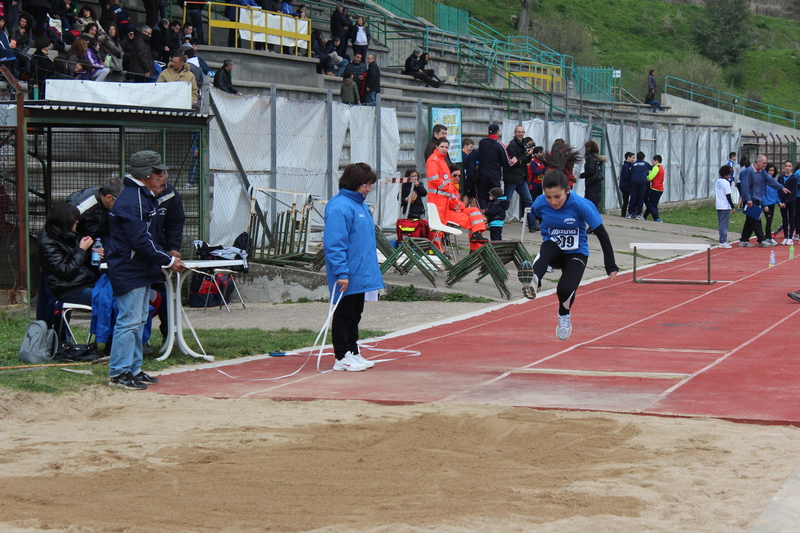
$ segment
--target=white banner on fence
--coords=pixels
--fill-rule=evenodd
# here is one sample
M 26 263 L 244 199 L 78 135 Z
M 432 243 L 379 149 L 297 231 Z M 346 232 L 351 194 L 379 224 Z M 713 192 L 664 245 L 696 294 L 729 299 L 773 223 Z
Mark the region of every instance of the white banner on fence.
M 141 107 L 177 110 L 191 110 L 193 102 L 190 82 L 152 83 L 131 83 L 99 82 L 79 80 L 46 80 L 45 88 L 48 100 L 55 102 L 65 102 L 95 106 L 113 105 L 118 106 Z

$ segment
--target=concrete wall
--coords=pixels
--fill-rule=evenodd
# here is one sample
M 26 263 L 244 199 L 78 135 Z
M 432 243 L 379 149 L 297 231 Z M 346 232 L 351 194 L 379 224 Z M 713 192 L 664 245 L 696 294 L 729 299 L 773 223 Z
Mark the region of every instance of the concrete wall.
M 746 136 L 751 136 L 754 129 L 757 133 L 796 136 L 800 135 L 800 130 L 787 127 L 748 117 L 727 111 L 722 110 L 667 94 L 661 94 L 661 100 L 662 104 L 670 106 L 672 114 L 695 115 L 700 116 L 700 122 L 705 125 L 718 125 L 731 126 L 735 132 L 739 130 Z

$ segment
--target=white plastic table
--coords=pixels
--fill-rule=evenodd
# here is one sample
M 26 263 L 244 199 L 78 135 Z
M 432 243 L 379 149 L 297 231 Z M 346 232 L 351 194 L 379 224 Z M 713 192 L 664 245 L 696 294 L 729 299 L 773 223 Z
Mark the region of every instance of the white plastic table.
M 168 333 L 160 351 L 160 355 L 156 360 L 161 361 L 166 360 L 175 345 L 183 353 L 190 356 L 203 359 L 210 362 L 215 361 L 213 356 L 201 354 L 194 351 L 188 346 L 184 338 L 182 321 L 183 309 L 181 295 L 181 289 L 185 280 L 192 271 L 188 269 L 203 269 L 242 266 L 243 260 L 197 260 L 193 261 L 184 261 L 187 269 L 180 273 L 174 273 L 169 269 L 164 269 L 166 280 L 167 296 L 166 300 L 168 323 Z

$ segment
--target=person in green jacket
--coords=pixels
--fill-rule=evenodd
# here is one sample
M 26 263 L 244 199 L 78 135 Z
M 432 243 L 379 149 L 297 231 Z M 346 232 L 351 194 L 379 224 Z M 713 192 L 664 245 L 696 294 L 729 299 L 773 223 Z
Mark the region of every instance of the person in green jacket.
M 351 105 L 360 105 L 360 99 L 359 90 L 356 83 L 353 81 L 351 72 L 345 72 L 343 75 L 343 81 L 340 90 L 340 95 L 342 103 L 345 103 Z

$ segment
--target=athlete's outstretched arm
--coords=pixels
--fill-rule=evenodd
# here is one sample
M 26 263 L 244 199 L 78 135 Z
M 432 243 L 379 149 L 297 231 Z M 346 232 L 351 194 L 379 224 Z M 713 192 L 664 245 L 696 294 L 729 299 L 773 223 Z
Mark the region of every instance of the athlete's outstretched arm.
M 604 265 L 607 273 L 612 279 L 616 277 L 616 273 L 619 269 L 615 262 L 614 251 L 608 234 L 603 225 L 603 223 L 593 229 L 593 234 L 599 239 L 604 255 Z

